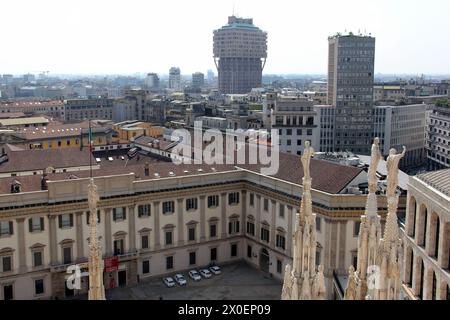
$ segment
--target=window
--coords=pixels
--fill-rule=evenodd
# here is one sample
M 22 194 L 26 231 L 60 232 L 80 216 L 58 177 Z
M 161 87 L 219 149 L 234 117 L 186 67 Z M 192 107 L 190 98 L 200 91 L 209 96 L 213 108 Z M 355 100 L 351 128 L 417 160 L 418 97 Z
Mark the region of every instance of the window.
M 228 196 L 228 204 L 230 205 L 239 204 L 239 192 L 235 192 L 233 193 L 229 193 Z
M 237 244 L 231 244 L 231 257 L 236 257 L 237 255 Z
M 280 204 L 279 209 L 279 217 L 284 218 L 285 214 L 285 206 L 282 204 Z
M 126 220 L 126 209 L 125 207 L 121 207 L 119 208 L 114 208 L 113 211 L 113 220 L 116 221 L 121 221 Z
M 69 228 L 73 227 L 73 214 L 64 214 L 58 216 L 59 222 L 59 227 L 62 228 Z
M 307 135 L 310 136 L 312 135 L 312 129 L 307 129 Z
M 251 192 L 249 200 L 250 202 L 250 206 L 254 206 L 254 194 L 252 193 Z
M 248 245 L 247 248 L 247 256 L 248 258 L 252 258 L 252 246 Z
M 287 129 L 286 131 L 286 135 L 292 135 L 292 129 Z
M 281 273 L 280 274 L 282 273 L 282 261 L 278 259 L 277 260 L 277 273 Z
M 42 251 L 34 251 L 33 254 L 33 266 L 36 267 L 42 266 Z
M 195 241 L 195 226 L 192 226 L 188 228 L 188 241 Z
M 29 219 L 29 232 L 40 232 L 44 230 L 44 218 L 42 217 L 34 217 Z
M 195 265 L 196 263 L 196 253 L 195 251 L 193 252 L 189 252 L 189 264 L 191 265 Z
M 289 138 L 287 141 L 287 145 L 290 146 L 291 146 L 291 141 Z
M 354 224 L 353 235 L 354 237 L 358 237 L 359 233 L 360 226 L 361 222 L 359 221 L 355 221 Z
M 170 256 L 166 257 L 166 269 L 168 270 L 173 269 L 173 256 Z
M 1 221 L 0 224 L 0 236 L 6 236 L 13 235 L 13 222 L 11 221 Z
M 12 256 L 6 256 L 2 257 L 2 272 L 7 272 L 12 270 Z
M 216 237 L 217 235 L 217 225 L 215 224 L 210 224 L 210 237 L 213 238 L 211 237 Z
M 321 219 L 320 217 L 316 217 L 316 229 L 317 231 L 321 231 Z
M 261 240 L 264 241 L 269 242 L 269 230 L 264 228 L 261 228 Z
M 234 220 L 229 222 L 229 234 L 234 234 L 239 233 L 239 220 Z
M 255 235 L 255 224 L 252 222 L 248 221 L 247 224 L 247 234 L 249 234 L 253 236 Z
M 36 280 L 35 281 L 35 295 L 39 295 L 44 293 L 44 280 L 42 279 L 38 279 Z
M 217 259 L 217 248 L 211 248 L 210 251 L 210 260 L 212 261 L 216 261 Z
M 297 144 L 299 147 L 302 143 L 302 140 L 298 139 L 300 140 L 297 140 Z
M 114 240 L 114 255 L 120 255 L 124 254 L 124 240 L 122 239 L 117 239 L 119 240 Z
M 264 211 L 268 211 L 269 209 L 269 203 L 268 199 L 265 198 L 263 204 Z
M 72 252 L 71 247 L 64 247 L 63 250 L 63 264 L 70 264 L 72 261 Z
M 302 135 L 302 129 L 297 129 L 297 135 Z M 301 124 L 301 123 L 302 122 L 298 123 Z
M 285 243 L 286 241 L 284 236 L 279 234 L 277 234 L 276 237 L 276 246 L 283 249 L 284 251 L 285 249 Z
M 173 243 L 172 239 L 173 241 L 172 236 L 172 231 L 166 231 L 165 234 L 165 243 L 166 245 L 170 245 Z
M 149 247 L 149 236 L 147 235 L 142 235 L 141 238 L 141 245 L 142 249 L 148 249 Z
M 86 217 L 87 223 L 89 226 L 90 222 L 90 212 L 88 212 L 90 211 L 86 212 Z M 97 210 L 97 223 L 100 223 L 101 219 L 100 218 L 100 210 Z
M 190 199 L 186 199 L 186 209 L 187 211 L 192 210 L 196 210 L 197 208 L 198 203 L 197 198 L 188 198 Z
M 162 203 L 163 210 L 163 214 L 170 214 L 174 212 L 174 201 L 167 201 Z
M 142 262 L 142 273 L 145 274 L 151 273 L 150 272 L 150 261 L 148 260 L 146 260 Z
M 143 205 L 139 205 L 138 208 L 138 217 L 149 217 L 151 214 L 151 206 L 150 204 L 147 204 Z
M 208 208 L 217 207 L 219 204 L 219 197 L 218 195 L 214 195 L 212 196 L 208 196 Z

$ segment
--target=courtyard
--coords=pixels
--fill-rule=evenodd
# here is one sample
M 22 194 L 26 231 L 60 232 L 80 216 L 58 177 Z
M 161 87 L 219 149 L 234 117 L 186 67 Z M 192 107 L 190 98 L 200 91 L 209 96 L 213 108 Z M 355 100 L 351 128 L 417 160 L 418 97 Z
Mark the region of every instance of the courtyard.
M 161 298 L 164 300 L 254 300 L 280 300 L 281 294 L 282 284 L 243 262 L 220 266 L 223 272 L 219 275 L 214 275 L 210 278 L 195 282 L 189 278 L 187 271 L 182 273 L 185 277 L 187 281 L 187 285 L 181 287 L 177 285 L 171 288 L 166 287 L 162 280 L 162 277 L 155 278 L 147 281 L 143 280 L 137 286 L 111 289 L 106 291 L 106 296 L 108 300 L 156 300 Z

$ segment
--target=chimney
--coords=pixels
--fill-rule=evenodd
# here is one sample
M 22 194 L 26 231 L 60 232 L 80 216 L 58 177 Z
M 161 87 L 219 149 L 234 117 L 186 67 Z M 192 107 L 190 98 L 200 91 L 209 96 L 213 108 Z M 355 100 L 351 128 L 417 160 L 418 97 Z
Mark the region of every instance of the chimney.
M 149 176 L 149 165 L 148 160 L 146 163 L 145 161 L 144 170 L 144 174 L 145 176 Z
M 48 179 L 47 177 L 47 173 L 44 171 L 41 181 L 41 190 L 48 190 L 48 186 L 47 183 Z

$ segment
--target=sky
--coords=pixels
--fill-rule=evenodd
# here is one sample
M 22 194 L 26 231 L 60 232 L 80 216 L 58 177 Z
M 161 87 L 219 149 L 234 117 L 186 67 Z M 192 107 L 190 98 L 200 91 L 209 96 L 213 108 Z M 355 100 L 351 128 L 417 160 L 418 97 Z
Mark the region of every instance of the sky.
M 338 32 L 353 31 L 371 33 L 376 39 L 375 73 L 392 74 L 450 74 L 450 0 L 323 0 L 319 1 L 289 0 L 112 0 L 1 0 L 0 74 L 6 73 L 21 74 L 48 71 L 52 74 L 125 74 L 154 72 L 166 74 L 171 66 L 179 66 L 183 75 L 198 71 L 206 73 L 209 68 L 216 71 L 212 55 L 212 32 L 227 23 L 227 17 L 233 13 L 244 18 L 252 16 L 255 25 L 268 32 L 268 56 L 264 74 L 325 74 L 327 70 L 327 37 Z

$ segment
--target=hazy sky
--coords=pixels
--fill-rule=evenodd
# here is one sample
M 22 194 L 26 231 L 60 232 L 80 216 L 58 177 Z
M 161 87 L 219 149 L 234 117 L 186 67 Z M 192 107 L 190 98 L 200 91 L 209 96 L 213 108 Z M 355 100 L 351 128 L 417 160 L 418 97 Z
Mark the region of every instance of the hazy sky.
M 337 32 L 365 30 L 376 37 L 375 72 L 396 74 L 405 73 L 450 74 L 450 1 L 446 0 L 275 0 L 165 0 L 161 1 L 147 0 L 0 0 L 1 20 L 0 73 L 37 73 L 46 69 L 52 73 L 121 73 L 150 72 L 167 73 L 170 66 L 179 66 L 183 74 L 215 68 L 212 56 L 212 32 L 226 23 L 233 11 L 243 17 L 253 17 L 255 25 L 268 32 L 268 58 L 264 73 L 327 73 L 327 37 Z

